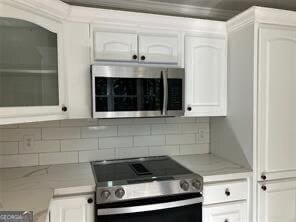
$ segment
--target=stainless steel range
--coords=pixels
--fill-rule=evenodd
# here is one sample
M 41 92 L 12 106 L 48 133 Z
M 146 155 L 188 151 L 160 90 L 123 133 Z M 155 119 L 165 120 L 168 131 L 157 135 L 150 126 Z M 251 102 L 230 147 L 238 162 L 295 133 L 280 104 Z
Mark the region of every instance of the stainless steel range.
M 185 168 L 169 157 L 165 156 L 159 157 L 147 157 L 143 158 L 92 162 L 92 167 L 96 181 L 96 203 L 97 217 L 98 221 L 103 222 L 108 221 L 117 222 L 130 221 L 128 222 L 145 221 L 151 221 L 155 222 L 162 221 L 179 222 L 183 221 L 190 222 L 192 221 L 197 222 L 202 222 L 202 194 L 203 184 L 202 177 Z

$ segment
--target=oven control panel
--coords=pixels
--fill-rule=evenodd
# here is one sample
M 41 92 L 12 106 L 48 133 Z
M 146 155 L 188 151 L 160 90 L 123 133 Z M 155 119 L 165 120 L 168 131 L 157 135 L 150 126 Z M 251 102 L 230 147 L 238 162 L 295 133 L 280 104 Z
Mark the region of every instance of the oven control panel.
M 198 193 L 202 192 L 203 182 L 198 178 L 194 178 L 192 179 L 185 179 L 162 181 L 155 181 L 143 183 L 131 184 L 124 185 L 120 186 L 106 187 L 97 187 L 96 196 L 96 200 L 97 204 L 116 202 L 127 200 L 143 198 L 147 198 L 155 196 L 162 196 L 175 194 L 194 193 Z

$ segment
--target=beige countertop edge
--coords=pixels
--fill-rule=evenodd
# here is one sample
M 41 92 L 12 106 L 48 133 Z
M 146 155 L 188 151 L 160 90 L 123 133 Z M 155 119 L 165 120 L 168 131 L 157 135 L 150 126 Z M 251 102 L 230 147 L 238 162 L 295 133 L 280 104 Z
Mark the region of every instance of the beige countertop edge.
M 234 180 L 238 180 L 252 178 L 253 173 L 251 172 L 253 171 L 249 171 L 247 172 L 233 173 L 229 174 L 213 175 L 211 175 L 203 176 L 204 182 L 205 184 L 209 183 L 218 182 L 229 181 Z

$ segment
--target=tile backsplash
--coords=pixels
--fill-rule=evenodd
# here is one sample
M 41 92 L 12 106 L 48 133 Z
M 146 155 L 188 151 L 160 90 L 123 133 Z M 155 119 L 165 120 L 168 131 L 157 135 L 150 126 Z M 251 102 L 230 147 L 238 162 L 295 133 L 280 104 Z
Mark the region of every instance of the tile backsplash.
M 119 119 L 84 119 L 29 123 L 17 125 L 0 126 L 0 168 L 9 167 L 55 164 L 85 162 L 95 160 L 160 155 L 171 155 L 200 154 L 209 152 L 209 118 L 180 118 L 153 118 Z

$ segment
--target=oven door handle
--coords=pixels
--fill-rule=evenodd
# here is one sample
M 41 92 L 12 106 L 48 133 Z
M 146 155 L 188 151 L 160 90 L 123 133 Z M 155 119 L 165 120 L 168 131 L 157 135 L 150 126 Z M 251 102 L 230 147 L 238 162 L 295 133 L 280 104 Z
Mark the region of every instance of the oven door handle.
M 162 115 L 167 115 L 167 111 L 168 99 L 168 81 L 167 74 L 165 70 L 162 70 L 161 73 L 161 78 L 163 82 L 163 100 Z
M 98 209 L 97 211 L 97 215 L 100 216 L 110 215 L 125 214 L 143 212 L 151 211 L 168 209 L 173 208 L 191 205 L 195 204 L 202 203 L 203 199 L 203 197 L 197 197 L 199 198 L 194 198 L 183 200 L 171 202 L 162 203 L 146 205 L 134 206 L 130 207 L 114 208 L 108 208 Z

